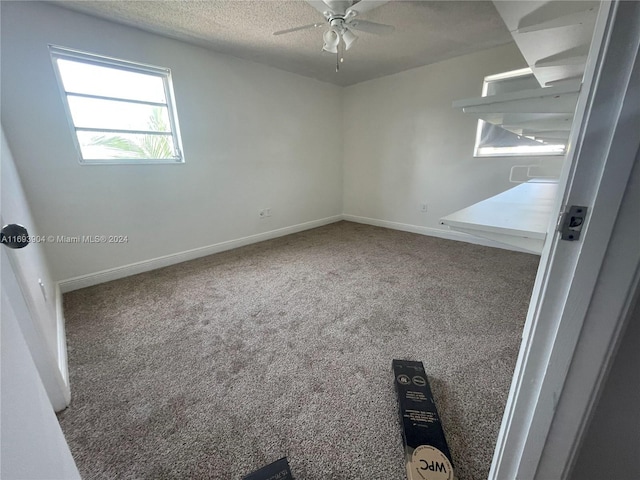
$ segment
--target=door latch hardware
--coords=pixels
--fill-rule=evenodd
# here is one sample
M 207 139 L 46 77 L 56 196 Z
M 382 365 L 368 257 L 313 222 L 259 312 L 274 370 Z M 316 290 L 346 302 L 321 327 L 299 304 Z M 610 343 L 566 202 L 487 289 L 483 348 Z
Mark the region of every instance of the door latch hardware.
M 580 238 L 581 231 L 587 215 L 588 207 L 582 206 L 571 206 L 568 211 L 565 211 L 560 225 L 561 240 L 575 241 Z

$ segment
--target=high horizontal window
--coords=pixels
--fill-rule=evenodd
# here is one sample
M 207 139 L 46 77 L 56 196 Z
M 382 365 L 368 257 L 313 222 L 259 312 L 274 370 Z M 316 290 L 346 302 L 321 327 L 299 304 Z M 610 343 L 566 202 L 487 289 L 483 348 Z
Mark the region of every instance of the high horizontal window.
M 183 163 L 183 158 L 176 111 L 172 91 L 170 70 L 166 68 L 144 65 L 54 46 L 50 46 L 50 51 L 76 145 L 80 155 L 81 163 L 101 164 L 124 163 Z
M 549 131 L 532 133 L 523 128 L 519 129 L 513 127 L 508 130 L 499 125 L 493 124 L 480 119 L 478 123 L 474 153 L 475 156 L 524 156 L 547 155 L 564 155 L 566 148 L 567 132 L 557 132 Z M 526 68 L 485 77 L 482 95 L 484 97 L 541 88 L 530 68 Z

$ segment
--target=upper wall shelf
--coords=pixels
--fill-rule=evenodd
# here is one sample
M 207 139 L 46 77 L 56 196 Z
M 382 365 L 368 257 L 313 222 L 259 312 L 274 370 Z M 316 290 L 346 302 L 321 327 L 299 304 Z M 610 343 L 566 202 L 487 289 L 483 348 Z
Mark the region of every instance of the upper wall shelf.
M 452 106 L 519 135 L 529 136 L 544 140 L 566 140 L 569 134 L 585 68 L 600 2 L 588 1 L 495 1 L 495 5 L 541 88 L 455 101 Z
M 600 1 L 494 1 L 494 5 L 504 21 L 520 51 L 542 87 L 551 86 L 573 81 L 581 82 L 592 38 Z
M 526 90 L 470 99 L 454 101 L 452 105 L 456 108 L 462 108 L 465 113 L 504 112 L 554 113 L 573 113 L 580 87 L 578 83 L 573 84 Z
M 567 138 L 580 89 L 579 83 L 572 83 L 544 88 L 525 90 L 497 95 L 461 100 L 453 102 L 453 107 L 462 109 L 466 113 L 472 114 L 488 122 L 502 127 L 517 134 L 540 137 L 544 137 L 546 132 L 563 132 L 565 134 L 551 138 Z

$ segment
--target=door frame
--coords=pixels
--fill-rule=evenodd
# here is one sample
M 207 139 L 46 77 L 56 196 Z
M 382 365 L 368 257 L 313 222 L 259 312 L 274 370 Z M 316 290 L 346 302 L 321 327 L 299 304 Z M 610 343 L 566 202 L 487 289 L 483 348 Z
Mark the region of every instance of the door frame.
M 638 102 L 640 86 L 638 47 L 640 35 L 640 11 L 638 2 L 606 1 L 601 4 L 569 143 L 570 147 L 560 180 L 560 189 L 554 211 L 558 214 L 550 222 L 532 295 L 519 354 L 489 476 L 491 480 L 534 479 L 542 470 L 548 478 L 567 478 L 608 367 L 617 347 L 627 316 L 629 305 L 637 287 L 637 274 L 630 276 L 618 275 L 619 281 L 609 287 L 607 301 L 613 314 L 607 330 L 589 341 L 597 346 L 590 373 L 582 365 L 572 365 L 577 346 L 585 340 L 581 336 L 602 267 L 607 258 L 607 248 L 614 232 L 615 222 L 640 144 Z M 589 208 L 580 241 L 560 241 L 557 229 L 560 213 L 572 205 L 581 205 Z M 563 389 L 570 369 L 577 369 L 584 378 L 570 393 L 576 398 L 586 399 L 575 407 L 570 420 L 555 418 L 556 410 L 565 393 Z M 553 425 L 555 435 L 568 440 L 568 445 L 543 458 L 543 452 Z M 639 266 L 630 262 L 628 269 L 637 273 Z

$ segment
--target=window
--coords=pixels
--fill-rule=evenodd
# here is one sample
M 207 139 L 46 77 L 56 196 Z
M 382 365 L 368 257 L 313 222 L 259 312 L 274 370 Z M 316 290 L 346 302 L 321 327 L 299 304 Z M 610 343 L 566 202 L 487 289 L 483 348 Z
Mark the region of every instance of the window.
M 566 137 L 564 132 L 555 132 L 551 131 L 545 132 L 546 137 L 537 136 L 522 130 L 513 128 L 507 129 L 479 119 L 477 130 L 474 155 L 478 157 L 488 156 L 561 155 L 565 153 L 566 145 Z M 520 91 L 524 90 L 539 89 L 540 87 L 530 68 L 526 68 L 485 77 L 483 85 L 482 97 Z
M 49 46 L 52 59 L 76 145 L 80 154 L 81 163 L 89 164 L 140 163 L 184 163 L 176 113 L 172 92 L 170 69 L 134 63 L 53 46 Z

